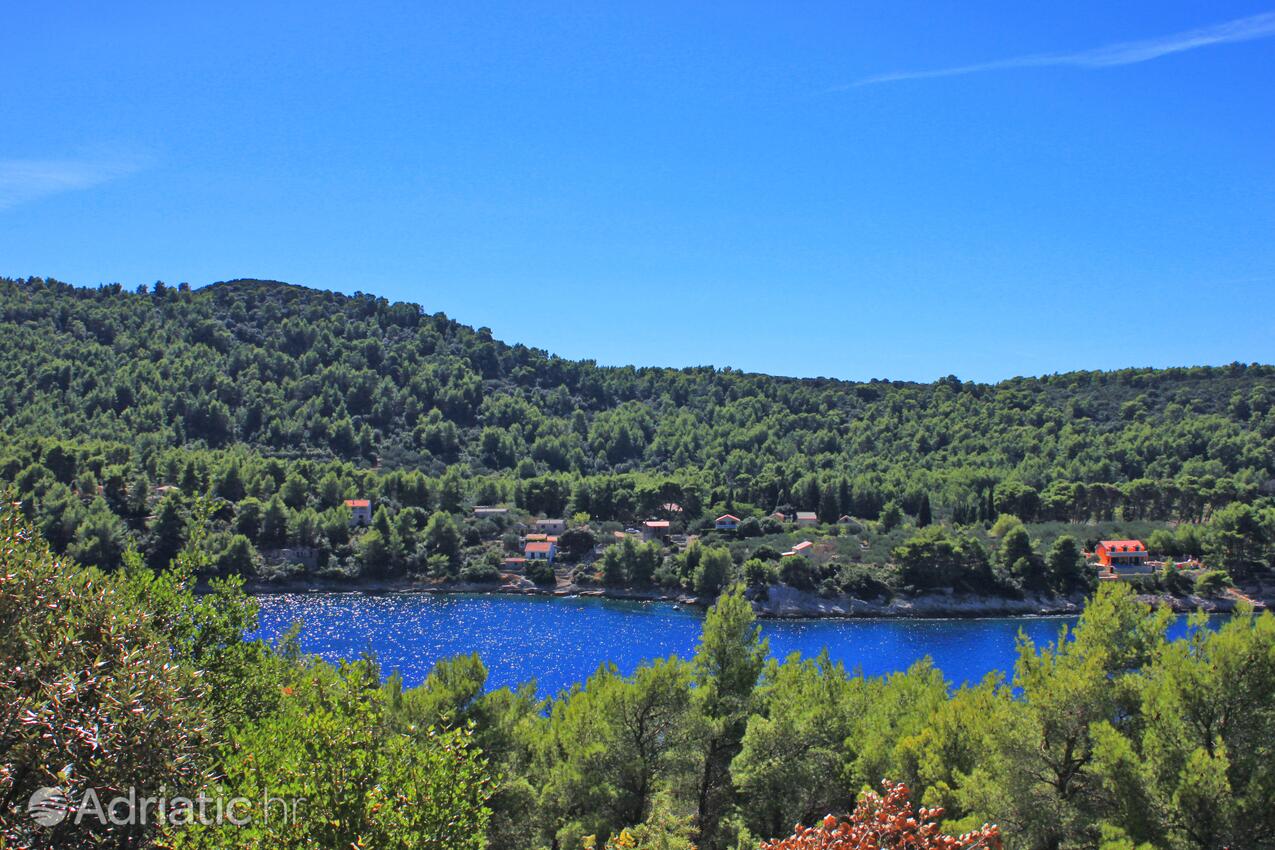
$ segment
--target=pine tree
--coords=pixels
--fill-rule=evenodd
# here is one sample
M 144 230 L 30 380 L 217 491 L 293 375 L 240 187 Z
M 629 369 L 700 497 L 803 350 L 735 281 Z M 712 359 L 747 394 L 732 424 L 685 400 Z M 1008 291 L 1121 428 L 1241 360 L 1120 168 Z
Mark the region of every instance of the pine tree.
M 744 597 L 742 585 L 737 585 L 721 595 L 706 616 L 701 639 L 694 661 L 696 685 L 695 697 L 706 726 L 702 755 L 703 761 L 697 791 L 696 823 L 699 831 L 699 847 L 715 850 L 723 847 L 722 818 L 735 803 L 735 789 L 730 774 L 730 763 L 739 752 L 753 701 L 753 694 L 768 653 L 768 643 L 761 637 L 750 602 Z

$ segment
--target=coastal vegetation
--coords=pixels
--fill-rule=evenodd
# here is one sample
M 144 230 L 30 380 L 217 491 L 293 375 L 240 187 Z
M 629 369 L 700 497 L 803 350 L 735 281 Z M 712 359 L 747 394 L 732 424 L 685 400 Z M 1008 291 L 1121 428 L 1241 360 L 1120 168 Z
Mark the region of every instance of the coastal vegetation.
M 406 304 L 259 281 L 237 281 L 195 290 L 182 286 L 77 288 L 46 279 L 0 280 L 0 479 L 55 552 L 107 570 L 119 569 L 131 546 L 156 570 L 183 548 L 196 506 L 207 503 L 204 576 L 498 582 L 504 557 L 520 554 L 516 525 L 536 517 L 566 517 L 576 545 L 563 541 L 563 564 L 577 584 L 653 586 L 710 595 L 740 579 L 758 588 L 776 582 L 817 593 L 878 596 L 946 588 L 1004 595 L 1084 592 L 1092 583 L 1077 554 L 1105 536 L 1139 536 L 1165 561 L 1196 559 L 1213 570 L 1199 588 L 1213 594 L 1268 570 L 1275 555 L 1275 368 L 1262 365 L 1075 373 L 980 384 L 949 377 L 930 384 L 781 378 L 712 368 L 616 368 L 558 358 Z M 624 530 L 652 518 L 667 518 L 678 543 L 607 550 Z M 1142 579 L 1164 592 L 1193 591 L 1196 578 L 1165 574 Z M 373 514 L 367 528 L 352 524 L 346 499 L 368 499 Z M 813 512 L 818 525 L 798 528 L 771 515 Z M 533 584 L 553 585 L 553 569 L 533 563 L 526 572 Z M 808 538 L 815 555 L 796 562 L 781 554 Z M 735 531 L 719 533 L 713 519 L 728 512 L 742 520 Z M 473 505 L 507 505 L 504 515 L 476 517 Z
M 440 663 L 417 688 L 382 676 L 374 657 L 333 666 L 300 653 L 293 634 L 274 647 L 242 637 L 253 629 L 256 607 L 235 576 L 196 596 L 190 589 L 205 556 L 197 526 L 169 568 L 155 573 L 130 549 L 121 568 L 108 574 L 57 555 L 10 509 L 0 526 L 0 843 L 16 847 L 314 847 L 715 850 L 888 847 L 1129 848 L 1264 848 L 1275 844 L 1275 751 L 1275 615 L 1243 611 L 1212 627 L 1199 618 L 1183 639 L 1167 640 L 1168 613 L 1143 604 L 1120 582 L 1102 586 L 1072 631 L 1043 646 L 1022 638 L 1014 673 L 954 689 L 927 660 L 885 678 L 866 678 L 823 657 L 771 660 L 741 590 L 728 587 L 708 613 L 694 657 L 662 659 L 626 672 L 604 664 L 587 681 L 543 700 L 533 685 L 488 690 L 482 659 L 465 655 Z M 30 795 L 51 785 L 75 801 L 89 788 L 202 798 L 305 798 L 304 814 L 292 822 L 258 817 L 241 825 L 187 819 L 118 824 L 69 817 L 52 826 L 39 826 L 24 809 Z

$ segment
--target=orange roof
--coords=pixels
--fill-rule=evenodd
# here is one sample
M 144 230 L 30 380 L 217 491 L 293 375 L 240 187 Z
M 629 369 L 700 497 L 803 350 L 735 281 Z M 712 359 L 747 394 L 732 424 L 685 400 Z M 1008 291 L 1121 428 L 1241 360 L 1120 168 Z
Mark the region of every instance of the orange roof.
M 732 520 L 736 522 L 740 521 L 738 517 L 730 514 L 726 514 L 717 518 L 715 522 L 721 522 L 724 520 Z
M 554 544 L 548 542 L 530 542 L 525 546 L 525 551 L 529 553 L 549 553 Z
M 813 546 L 812 542 L 808 541 L 804 541 L 793 546 L 793 551 L 802 551 L 809 548 Z
M 345 505 L 351 507 L 370 507 L 370 500 L 366 499 L 345 499 Z
M 1104 540 L 1099 542 L 1098 546 L 1114 551 L 1143 551 L 1144 547 L 1141 541 L 1137 540 Z
M 525 538 L 528 542 L 533 541 L 545 541 L 549 539 L 549 535 L 542 533 L 530 533 L 525 536 Z

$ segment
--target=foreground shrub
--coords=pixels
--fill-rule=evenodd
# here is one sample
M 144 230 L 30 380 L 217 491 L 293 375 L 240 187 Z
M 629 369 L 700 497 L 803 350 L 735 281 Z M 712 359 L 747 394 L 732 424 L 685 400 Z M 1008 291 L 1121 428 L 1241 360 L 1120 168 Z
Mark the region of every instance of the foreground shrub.
M 0 846 L 69 848 L 136 845 L 147 830 L 143 825 L 114 824 L 70 817 L 55 825 L 39 826 L 26 813 L 27 802 L 39 788 L 61 789 L 49 803 L 65 814 L 91 790 L 103 803 L 134 788 L 138 795 L 191 793 L 203 784 L 199 754 L 206 749 L 206 721 L 198 705 L 207 694 L 193 671 L 173 661 L 173 647 L 161 617 L 137 605 L 123 580 L 80 569 L 53 554 L 45 543 L 20 526 L 12 511 L 0 516 L 0 711 Z
M 197 596 L 190 588 L 192 546 L 180 553 L 177 568 L 157 575 L 143 569 L 136 553 L 124 553 L 125 570 L 106 575 L 57 557 L 8 510 L 0 516 L 0 848 L 301 848 L 375 847 L 390 850 L 477 850 L 485 846 L 492 782 L 469 728 L 443 730 L 400 722 L 394 692 L 381 684 L 379 667 L 372 658 L 338 668 L 302 656 L 291 638 L 279 653 L 242 635 L 256 626 L 256 608 L 235 582 L 215 582 L 209 593 Z M 42 803 L 39 821 L 28 810 L 28 800 Z
M 871 792 L 864 794 L 848 819 L 840 821 L 832 815 L 827 816 L 820 826 L 810 828 L 799 826 L 791 837 L 764 843 L 761 850 L 992 850 L 1001 846 L 998 827 L 985 825 L 977 830 L 957 837 L 946 835 L 940 831 L 937 821 L 943 814 L 941 809 L 920 808 L 914 812 L 906 785 L 884 782 L 884 796 Z
M 223 767 L 224 777 L 210 795 L 221 799 L 242 798 L 251 806 L 251 823 L 192 824 L 174 831 L 168 842 L 173 848 L 258 848 L 262 849 L 367 847 L 388 850 L 479 850 L 484 847 L 491 789 L 485 762 L 473 744 L 470 729 L 397 728 L 389 691 L 381 686 L 379 666 L 370 659 L 334 667 L 320 662 L 298 670 L 292 683 L 284 686 L 279 710 L 233 735 Z

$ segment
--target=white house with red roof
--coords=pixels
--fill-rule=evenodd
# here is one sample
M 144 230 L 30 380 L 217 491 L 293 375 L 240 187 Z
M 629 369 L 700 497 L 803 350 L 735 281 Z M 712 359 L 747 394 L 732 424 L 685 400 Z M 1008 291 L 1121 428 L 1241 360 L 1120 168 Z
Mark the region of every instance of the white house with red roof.
M 555 542 L 547 541 L 533 541 L 526 543 L 524 550 L 524 556 L 528 561 L 533 560 L 542 560 L 552 564 L 556 556 L 557 546 Z
M 737 529 L 740 522 L 739 518 L 730 514 L 725 514 L 715 519 L 715 529 L 721 531 L 733 531 Z
M 350 521 L 351 525 L 365 526 L 370 525 L 372 518 L 372 512 L 371 501 L 368 499 L 346 499 L 344 502 L 345 506 L 350 509 L 352 515 Z

